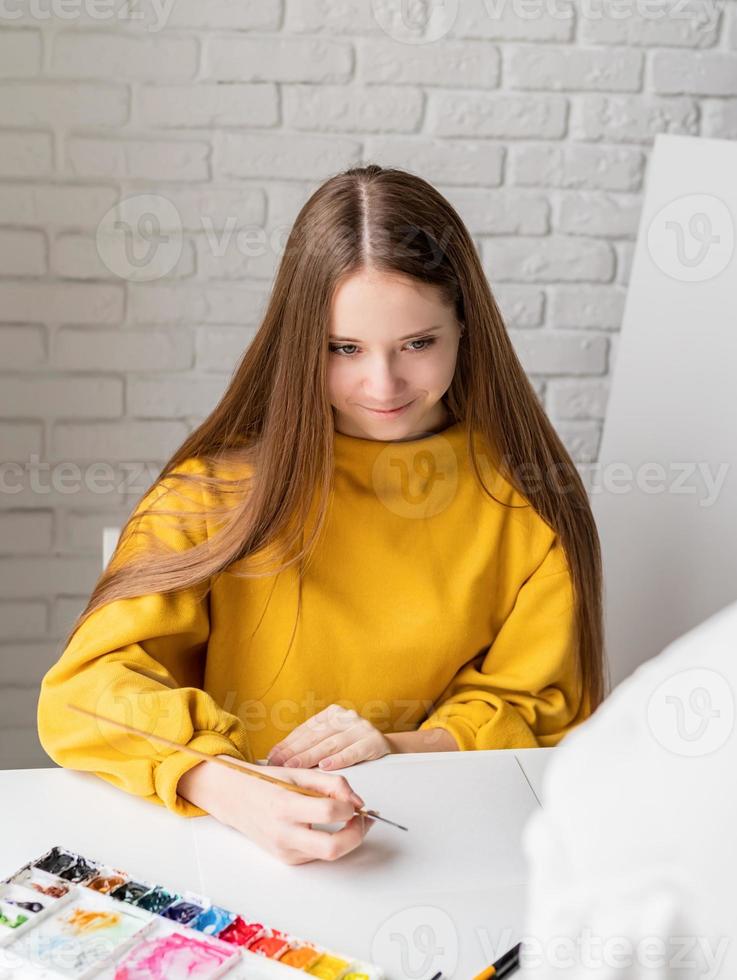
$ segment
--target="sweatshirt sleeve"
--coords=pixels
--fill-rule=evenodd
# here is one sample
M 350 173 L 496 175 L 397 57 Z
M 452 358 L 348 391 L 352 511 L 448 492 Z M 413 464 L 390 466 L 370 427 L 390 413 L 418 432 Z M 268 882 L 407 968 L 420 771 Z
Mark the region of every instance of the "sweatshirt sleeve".
M 518 590 L 513 606 L 490 645 L 457 672 L 420 729 L 443 728 L 453 736 L 460 750 L 538 747 L 555 745 L 572 726 L 583 719 L 582 691 L 579 676 L 574 607 L 574 592 L 564 551 L 554 531 L 547 527 L 542 557 Z
M 177 794 L 177 782 L 199 759 L 157 741 L 131 734 L 69 710 L 66 705 L 71 703 L 213 756 L 226 755 L 254 762 L 246 728 L 238 717 L 222 709 L 199 685 L 209 637 L 209 597 L 202 597 L 203 586 L 170 594 L 159 593 L 111 601 L 95 611 L 78 630 L 62 654 L 42 679 L 37 711 L 38 732 L 42 747 L 56 764 L 73 769 L 93 772 L 113 785 L 185 816 L 203 815 L 204 811 Z M 154 513 L 142 519 L 138 525 L 175 550 L 184 550 L 197 542 L 197 535 L 175 529 L 172 518 L 156 514 L 156 508 L 200 511 L 204 509 L 198 489 L 184 488 L 169 496 L 165 479 L 148 491 L 134 513 L 153 505 Z M 127 533 L 114 559 L 124 564 L 146 536 Z M 200 465 L 188 459 L 174 471 L 191 471 Z

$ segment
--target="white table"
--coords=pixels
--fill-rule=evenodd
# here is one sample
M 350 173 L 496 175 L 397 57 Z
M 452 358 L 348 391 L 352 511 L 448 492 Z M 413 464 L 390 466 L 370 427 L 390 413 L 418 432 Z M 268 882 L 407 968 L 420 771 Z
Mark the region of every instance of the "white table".
M 0 878 L 6 877 L 56 844 L 173 888 L 198 892 L 235 911 L 257 909 L 260 921 L 345 953 L 381 964 L 390 980 L 427 980 L 440 969 L 446 978 L 467 980 L 519 939 L 523 926 L 526 871 L 519 840 L 526 819 L 539 807 L 540 776 L 554 749 L 397 754 L 340 771 L 368 805 L 409 828 L 407 833 L 377 821 L 360 847 L 338 861 L 286 866 L 232 829 L 209 817 L 186 819 L 118 789 L 91 774 L 56 768 L 0 771 Z

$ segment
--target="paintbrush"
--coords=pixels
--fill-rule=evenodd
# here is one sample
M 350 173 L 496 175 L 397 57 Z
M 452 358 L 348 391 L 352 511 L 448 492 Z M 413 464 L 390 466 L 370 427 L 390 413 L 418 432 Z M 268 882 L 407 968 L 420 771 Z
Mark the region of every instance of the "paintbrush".
M 81 707 L 68 703 L 69 709 L 115 726 L 146 738 L 151 738 L 205 761 L 212 762 L 280 786 L 289 791 L 312 797 L 324 799 L 331 798 L 320 792 L 288 782 L 255 770 L 221 758 L 209 755 L 156 734 L 144 731 L 105 716 L 100 715 Z M 367 816 L 406 831 L 408 828 L 379 815 L 378 811 L 361 808 L 355 810 L 356 814 Z

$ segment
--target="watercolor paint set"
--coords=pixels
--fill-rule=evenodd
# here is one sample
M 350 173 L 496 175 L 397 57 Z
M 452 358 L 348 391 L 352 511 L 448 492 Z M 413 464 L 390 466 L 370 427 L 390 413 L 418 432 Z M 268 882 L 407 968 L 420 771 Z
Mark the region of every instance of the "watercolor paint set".
M 229 910 L 194 892 L 181 893 L 90 859 L 57 845 L 0 883 L 0 980 L 85 980 L 93 977 L 105 980 L 211 980 L 225 976 L 226 980 L 307 980 L 310 976 L 327 980 L 385 980 L 385 974 L 376 964 L 360 961 L 262 923 L 252 912 Z

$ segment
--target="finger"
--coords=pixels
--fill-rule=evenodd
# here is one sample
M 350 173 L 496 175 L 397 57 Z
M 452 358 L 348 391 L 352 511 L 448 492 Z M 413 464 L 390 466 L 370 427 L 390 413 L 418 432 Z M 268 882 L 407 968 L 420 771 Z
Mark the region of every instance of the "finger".
M 309 748 L 326 736 L 332 729 L 326 720 L 317 720 L 319 716 L 314 716 L 306 722 L 296 728 L 284 739 L 272 747 L 267 760 L 271 764 L 279 765 L 284 764 L 286 760 Z
M 346 732 L 331 732 L 315 744 L 285 759 L 283 765 L 288 767 L 292 766 L 296 767 L 309 768 L 316 765 L 322 760 L 332 756 L 344 750 L 361 737 L 361 726 L 355 726 Z
M 365 805 L 364 800 L 358 795 L 344 776 L 322 773 L 317 770 L 300 770 L 288 771 L 292 781 L 296 784 L 319 792 L 330 801 L 361 807 Z M 284 791 L 290 797 L 289 805 L 299 808 L 299 813 L 304 813 L 304 805 L 307 804 L 307 815 L 296 817 L 305 821 L 323 822 L 321 816 L 312 817 L 308 814 L 315 812 L 309 806 L 322 805 L 325 811 L 324 801 L 314 797 L 308 797 L 295 793 Z
M 319 766 L 323 769 L 336 769 L 343 768 L 380 757 L 377 747 L 376 739 L 371 736 L 367 736 L 354 741 L 319 761 Z M 382 749 L 382 754 L 386 753 Z
M 274 764 L 285 764 L 285 760 L 294 757 L 315 744 L 321 738 L 332 732 L 344 732 L 361 720 L 359 715 L 353 710 L 344 708 L 337 704 L 332 704 L 292 730 L 287 737 L 272 747 L 268 760 Z
M 324 791 L 319 791 L 321 796 L 307 796 L 276 786 L 265 785 L 265 792 L 273 801 L 269 806 L 269 820 L 275 819 L 291 825 L 332 824 L 342 824 L 350 820 L 359 808 L 363 808 L 365 804 L 358 802 L 360 798 L 351 793 L 346 798 L 333 796 Z M 292 784 L 297 786 L 296 780 Z
M 360 716 L 350 715 L 346 712 L 343 716 L 341 722 L 325 728 L 323 741 L 318 741 L 313 744 L 302 747 L 298 745 L 293 746 L 293 754 L 289 756 L 282 756 L 282 764 L 286 766 L 300 766 L 309 767 L 318 763 L 320 759 L 339 751 L 346 746 L 361 739 L 372 736 L 379 738 L 380 734 L 376 728 Z M 322 744 L 326 739 L 329 744 Z
M 322 860 L 336 860 L 358 847 L 371 827 L 375 822 L 372 818 L 362 815 L 356 815 L 342 829 L 333 832 L 313 829 L 299 826 L 295 827 L 290 837 L 289 847 Z
M 357 806 L 354 802 L 327 797 L 321 799 L 302 797 L 293 793 L 294 799 L 284 806 L 280 813 L 281 818 L 295 824 L 309 827 L 314 824 L 335 824 L 346 823 L 354 817 Z

